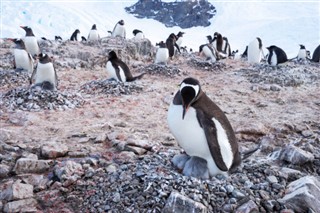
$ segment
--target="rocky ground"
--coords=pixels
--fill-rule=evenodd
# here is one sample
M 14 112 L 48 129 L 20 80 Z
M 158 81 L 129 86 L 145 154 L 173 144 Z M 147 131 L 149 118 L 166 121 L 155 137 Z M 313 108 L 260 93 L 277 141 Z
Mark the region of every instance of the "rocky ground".
M 1 43 L 0 92 L 1 119 L 0 154 L 0 211 L 7 212 L 239 212 L 320 212 L 320 113 L 320 68 L 319 64 L 304 62 L 289 62 L 274 69 L 264 64 L 251 65 L 244 61 L 227 59 L 213 64 L 208 63 L 193 53 L 180 55 L 166 65 L 153 65 L 154 48 L 147 39 L 140 42 L 106 38 L 99 43 L 47 42 L 42 44 L 42 49 L 53 56 L 59 80 L 58 92 L 31 91 L 28 82 L 28 73 L 13 71 L 11 43 Z M 166 120 L 167 110 L 179 83 L 187 76 L 194 76 L 201 82 L 203 90 L 224 110 L 235 130 L 242 153 L 260 146 L 258 151 L 243 161 L 238 170 L 226 177 L 213 177 L 208 181 L 183 176 L 171 163 L 172 156 L 182 152 L 168 129 Z M 107 80 L 105 68 L 106 56 L 111 49 L 116 50 L 121 58 L 128 63 L 134 75 L 145 72 L 143 79 L 130 83 L 118 83 Z

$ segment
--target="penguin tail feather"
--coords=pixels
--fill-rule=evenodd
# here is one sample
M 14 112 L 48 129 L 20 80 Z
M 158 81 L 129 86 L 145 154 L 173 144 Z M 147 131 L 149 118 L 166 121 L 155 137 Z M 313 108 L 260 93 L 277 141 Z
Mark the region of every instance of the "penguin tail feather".
M 134 81 L 138 79 L 141 79 L 144 75 L 145 74 L 147 73 L 143 73 L 139 75 L 131 78 L 132 79 L 127 79 L 128 82 L 130 82 Z
M 242 153 L 241 152 L 242 156 L 242 161 L 248 158 L 249 157 L 258 150 L 260 149 L 260 144 L 258 144 L 258 146 L 252 149 Z

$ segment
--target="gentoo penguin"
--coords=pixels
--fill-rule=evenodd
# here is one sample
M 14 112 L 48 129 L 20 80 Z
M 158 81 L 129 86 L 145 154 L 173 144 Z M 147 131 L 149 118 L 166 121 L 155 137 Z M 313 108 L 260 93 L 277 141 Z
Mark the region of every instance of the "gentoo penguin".
M 61 36 L 55 36 L 55 41 L 62 41 L 62 40 Z
M 27 51 L 33 56 L 38 55 L 40 53 L 40 49 L 39 44 L 37 40 L 37 39 L 33 33 L 32 29 L 30 27 L 26 26 L 20 26 L 21 28 L 25 30 L 26 34 L 24 38 L 23 38 L 25 45 Z
M 201 44 L 200 48 L 201 50 L 200 55 L 204 55 L 205 56 L 207 61 L 209 60 L 213 63 L 216 62 L 219 57 L 217 52 L 216 49 L 209 44 L 206 44 L 202 46 Z
M 305 46 L 300 44 L 300 46 L 299 44 L 300 48 L 297 56 L 297 60 L 303 60 L 303 61 L 307 59 L 307 51 L 305 47 Z
M 167 48 L 165 43 L 162 41 L 158 43 L 155 45 L 160 47 L 157 50 L 155 58 L 155 62 L 153 63 L 162 63 L 167 64 L 167 63 L 169 56 L 169 52 L 168 48 Z
M 313 55 L 311 61 L 316 62 L 320 62 L 320 45 L 314 50 Z
M 145 37 L 142 31 L 141 31 L 137 29 L 136 29 L 134 30 L 133 31 L 134 39 L 140 40 L 145 38 Z
M 33 63 L 33 58 L 30 53 L 27 52 L 24 41 L 21 39 L 9 39 L 9 40 L 14 42 L 15 44 L 14 52 L 14 56 L 15 68 L 18 69 L 22 69 L 27 70 L 30 74 L 31 75 L 33 71 L 34 64 Z
M 86 42 L 88 40 L 83 36 L 81 36 L 81 40 L 82 42 Z
M 214 35 L 214 37 L 212 41 L 213 47 L 215 47 L 215 49 L 219 52 L 223 52 L 223 38 L 221 34 L 217 32 L 215 32 Z
M 179 31 L 177 35 L 176 34 L 177 41 L 176 39 L 176 43 L 180 48 L 183 40 L 183 35 L 186 33 L 184 32 Z
M 89 33 L 88 38 L 87 40 L 90 41 L 96 41 L 100 39 L 100 37 L 97 29 L 96 24 L 94 24 L 91 29 Z
M 167 39 L 166 41 L 166 45 L 169 51 L 169 56 L 172 60 L 172 56 L 173 58 L 175 51 L 175 49 L 176 47 L 179 52 L 180 54 L 180 49 L 178 45 L 176 43 L 176 39 L 177 39 L 175 34 L 173 33 L 171 33 Z
M 133 77 L 130 71 L 128 66 L 122 61 L 118 58 L 116 53 L 114 51 L 110 51 L 109 54 L 108 60 L 106 66 L 106 68 L 107 72 L 111 79 L 112 79 L 123 82 L 129 82 L 142 78 L 142 76 L 146 73 L 143 73 L 135 77 Z
M 209 36 L 206 36 L 207 40 L 207 43 L 210 44 L 213 42 L 213 39 L 211 35 L 207 35 Z
M 223 47 L 222 51 L 226 56 L 227 57 L 231 56 L 232 55 L 231 48 L 230 44 L 227 37 L 223 37 Z
M 49 90 L 56 90 L 56 89 L 58 85 L 58 78 L 51 59 L 47 54 L 41 53 L 38 56 L 38 64 L 36 70 L 34 70 L 30 79 L 30 83 L 31 85 L 34 79 L 34 87 L 40 86 L 42 89 Z
M 262 42 L 260 38 L 258 37 L 251 41 L 248 46 L 247 53 L 248 62 L 251 63 L 260 63 L 261 59 L 262 49 Z
M 80 42 L 79 35 L 80 37 L 80 33 L 79 29 L 76 29 L 73 33 L 70 38 L 71 41 L 78 41 L 79 40 Z
M 268 62 L 271 66 L 275 66 L 281 63 L 288 61 L 286 53 L 280 48 L 274 45 L 271 46 L 266 48 L 269 50 L 268 61 Z
M 124 24 L 124 20 L 120 20 L 115 26 L 112 32 L 112 37 L 117 37 L 126 38 L 126 30 Z
M 199 163 L 199 167 L 203 167 L 203 163 L 201 163 L 193 157 L 201 158 L 205 160 L 207 164 L 207 168 L 211 176 L 214 176 L 218 174 L 225 174 L 229 171 L 234 169 L 241 163 L 241 159 L 236 138 L 233 129 L 226 116 L 223 112 L 202 90 L 199 81 L 193 78 L 189 77 L 182 81 L 180 88 L 175 95 L 173 101 L 169 107 L 167 119 L 170 131 L 171 131 L 178 143 L 191 158 L 193 162 L 190 164 L 196 167 Z M 190 159 L 186 162 L 183 170 L 189 171 L 189 175 L 193 176 L 192 168 L 186 168 Z M 208 171 L 204 170 L 199 173 L 205 173 Z

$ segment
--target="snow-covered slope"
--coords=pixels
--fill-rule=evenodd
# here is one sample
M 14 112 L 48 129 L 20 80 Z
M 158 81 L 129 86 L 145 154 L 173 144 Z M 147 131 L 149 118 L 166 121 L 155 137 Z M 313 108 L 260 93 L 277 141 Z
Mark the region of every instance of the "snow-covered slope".
M 294 57 L 297 53 L 299 48 L 299 44 L 304 44 L 309 50 L 313 51 L 320 42 L 320 1 L 306 2 L 289 2 L 262 1 L 221 1 L 217 2 L 211 1 L 213 5 L 217 8 L 217 15 L 211 20 L 212 25 L 208 27 L 196 27 L 182 30 L 185 32 L 183 45 L 198 51 L 198 46 L 206 41 L 206 36 L 212 34 L 217 31 L 228 38 L 231 45 L 232 49 L 239 49 L 241 53 L 247 44 L 257 36 L 261 38 L 265 47 L 274 44 L 282 48 L 287 52 L 289 57 Z M 101 36 L 106 36 L 108 30 L 112 30 L 115 24 L 121 19 L 125 21 L 127 29 L 127 38 L 133 38 L 132 31 L 135 29 L 141 29 L 154 45 L 158 41 L 165 40 L 170 33 L 177 33 L 181 30 L 179 27 L 167 28 L 162 24 L 156 21 L 148 19 L 139 19 L 125 12 L 124 7 L 134 4 L 136 1 L 70 1 L 65 2 L 59 1 L 30 1 L 10 0 L 12 1 L 1 1 L 1 29 L 0 38 L 13 37 L 20 37 L 24 36 L 24 31 L 18 26 L 25 25 L 31 26 L 37 37 L 46 37 L 52 40 L 55 35 L 59 35 L 64 39 L 69 39 L 74 30 L 79 28 L 81 35 L 87 37 L 92 25 L 96 24 Z

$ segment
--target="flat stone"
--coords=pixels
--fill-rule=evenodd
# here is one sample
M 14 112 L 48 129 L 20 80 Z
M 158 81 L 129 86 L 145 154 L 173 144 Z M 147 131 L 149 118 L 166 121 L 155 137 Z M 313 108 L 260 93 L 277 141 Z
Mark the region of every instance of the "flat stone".
M 302 165 L 306 163 L 307 162 L 312 162 L 314 159 L 314 155 L 311 153 L 303 150 L 298 147 L 291 145 L 289 145 L 282 149 L 280 156 L 280 159 L 288 162 L 295 165 Z
M 128 140 L 126 141 L 128 145 L 129 145 L 142 148 L 147 149 L 151 149 L 151 148 L 153 145 L 147 140 L 141 140 L 132 138 L 128 138 Z
M 101 143 L 106 141 L 107 139 L 107 134 L 105 133 L 101 133 L 103 134 L 100 134 L 95 138 L 94 143 Z
M 19 200 L 6 203 L 3 209 L 3 212 L 7 213 L 20 212 L 37 212 L 36 205 L 37 205 L 37 201 L 36 200 L 32 198 L 28 198 L 28 199 Z
M 0 164 L 0 178 L 8 177 L 6 176 L 8 175 L 10 171 L 10 167 L 4 164 Z
M 18 159 L 14 167 L 13 171 L 17 174 L 36 173 L 42 173 L 48 171 L 53 164 L 53 161 L 51 160 L 37 160 L 25 158 L 21 158 L 19 159 Z
M 264 124 L 260 123 L 247 123 L 245 124 L 240 126 L 236 129 L 236 133 L 246 134 L 247 135 L 265 135 L 269 132 L 268 131 Z
M 202 204 L 191 199 L 187 197 L 180 194 L 180 193 L 172 191 L 170 195 L 166 202 L 166 204 L 162 212 L 171 213 L 177 213 L 175 212 L 184 213 L 196 212 L 199 213 L 207 213 L 208 211 L 207 207 Z
M 249 201 L 243 204 L 236 209 L 235 213 L 257 213 L 259 212 L 259 208 L 254 201 L 250 200 Z
M 266 178 L 269 183 L 278 183 L 278 181 L 277 177 L 276 177 L 272 175 L 273 176 L 267 176 L 267 178 Z
M 133 152 L 138 155 L 142 155 L 146 153 L 147 151 L 146 149 L 134 146 L 127 145 L 126 147 L 126 151 L 130 151 Z
M 14 200 L 18 200 L 33 197 L 33 186 L 29 184 L 24 184 L 17 181 L 12 184 L 10 184 L 6 185 L 5 189 L 1 192 L 0 196 L 1 200 L 11 201 Z
M 312 208 L 313 212 L 317 212 L 320 208 L 320 199 L 319 201 L 320 193 L 320 177 L 312 176 L 306 176 L 290 183 L 287 187 L 285 196 L 281 199 L 277 200 L 282 204 L 285 205 L 288 209 L 292 209 L 295 212 L 309 212 Z
M 63 157 L 67 154 L 68 150 L 68 147 L 66 145 L 59 143 L 50 143 L 52 144 L 47 144 L 42 146 L 41 149 L 41 156 L 47 159 L 54 159 L 59 157 Z

